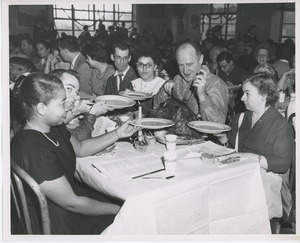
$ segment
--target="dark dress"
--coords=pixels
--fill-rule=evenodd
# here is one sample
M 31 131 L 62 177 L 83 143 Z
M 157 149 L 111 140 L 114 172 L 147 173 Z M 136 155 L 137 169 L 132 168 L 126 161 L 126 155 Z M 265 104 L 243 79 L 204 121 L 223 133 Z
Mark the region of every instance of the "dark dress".
M 293 128 L 281 114 L 273 107 L 269 107 L 268 109 L 261 117 L 251 129 L 252 121 L 252 112 L 246 111 L 243 121 L 239 130 L 239 152 L 248 152 L 262 155 L 267 158 L 268 167 L 267 171 L 271 171 L 275 173 L 286 173 L 291 164 L 294 152 L 293 148 L 294 138 Z M 232 120 L 231 125 L 232 130 L 229 133 L 229 143 L 232 148 L 234 148 L 238 125 L 238 121 L 239 115 Z
M 67 179 L 76 195 L 81 196 L 86 196 L 101 201 L 109 201 L 105 197 L 89 188 L 80 184 L 74 177 L 76 162 L 76 157 L 70 139 L 70 134 L 64 124 L 52 128 L 50 132 L 45 134 L 54 141 L 60 142 L 58 147 L 54 146 L 42 133 L 34 130 L 20 130 L 14 139 L 12 146 L 11 157 L 19 166 L 29 173 L 39 185 L 46 180 L 49 181 L 57 179 L 64 175 Z M 112 223 L 115 215 L 91 216 L 87 216 L 65 210 L 47 199 L 51 228 L 51 234 L 99 234 L 108 226 Z M 35 204 L 33 200 L 28 199 L 29 206 L 34 227 L 39 228 L 33 208 Z

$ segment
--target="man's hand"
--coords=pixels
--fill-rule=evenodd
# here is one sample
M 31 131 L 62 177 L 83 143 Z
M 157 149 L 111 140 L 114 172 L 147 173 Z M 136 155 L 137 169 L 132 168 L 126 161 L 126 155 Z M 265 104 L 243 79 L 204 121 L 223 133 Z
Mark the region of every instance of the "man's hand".
M 205 89 L 207 80 L 206 82 L 206 71 L 202 70 L 200 70 L 200 73 L 202 74 L 197 75 L 195 80 L 193 81 L 192 86 L 195 88 L 199 98 L 200 98 L 200 97 L 205 95 L 206 97 L 206 91 Z
M 175 82 L 172 80 L 167 80 L 169 81 L 165 82 L 163 86 L 166 93 L 170 96 L 171 96 L 175 85 Z

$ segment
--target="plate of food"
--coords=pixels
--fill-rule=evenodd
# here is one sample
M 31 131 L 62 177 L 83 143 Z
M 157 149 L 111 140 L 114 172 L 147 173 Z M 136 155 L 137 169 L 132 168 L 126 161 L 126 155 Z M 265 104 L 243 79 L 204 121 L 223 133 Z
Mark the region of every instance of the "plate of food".
M 227 125 L 213 122 L 205 121 L 192 121 L 188 123 L 188 126 L 202 133 L 213 134 L 215 134 L 228 131 L 232 128 Z
M 160 118 L 139 118 L 141 119 L 136 119 L 131 121 L 131 124 L 135 126 L 137 126 L 148 129 L 161 129 L 166 127 L 170 127 L 174 125 L 174 122 L 171 120 Z
M 152 97 L 152 94 L 144 92 L 135 91 L 125 90 L 127 91 L 123 91 L 119 92 L 120 95 L 125 97 L 132 98 L 130 99 L 141 101 Z
M 98 96 L 96 99 L 97 103 L 98 101 L 102 101 L 104 102 L 108 105 L 116 109 L 120 109 L 128 107 L 134 106 L 136 102 L 132 99 L 127 97 L 125 97 L 118 95 L 101 95 L 103 96 Z

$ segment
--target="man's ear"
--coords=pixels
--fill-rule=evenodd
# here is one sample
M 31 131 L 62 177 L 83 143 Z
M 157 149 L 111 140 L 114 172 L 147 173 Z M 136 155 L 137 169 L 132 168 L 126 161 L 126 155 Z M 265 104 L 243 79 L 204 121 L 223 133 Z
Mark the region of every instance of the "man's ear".
M 199 62 L 200 66 L 201 66 L 203 62 L 204 56 L 205 55 L 201 54 L 198 62 Z
M 129 63 L 131 60 L 131 56 L 130 54 L 128 61 Z
M 37 113 L 41 115 L 42 117 L 45 113 L 46 108 L 44 103 L 38 103 L 36 107 L 36 109 Z
M 112 53 L 110 56 L 112 61 L 114 61 L 114 55 Z

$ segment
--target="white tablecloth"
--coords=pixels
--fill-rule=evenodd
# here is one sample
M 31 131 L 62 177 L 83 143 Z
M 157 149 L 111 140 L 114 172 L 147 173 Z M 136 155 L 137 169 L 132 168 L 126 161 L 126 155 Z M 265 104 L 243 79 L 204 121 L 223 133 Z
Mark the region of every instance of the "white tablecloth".
M 77 177 L 95 189 L 125 201 L 114 221 L 102 234 L 226 234 L 270 234 L 270 228 L 267 209 L 259 164 L 246 160 L 220 168 L 204 165 L 199 158 L 191 159 L 182 159 L 177 162 L 176 177 L 169 180 L 157 179 L 138 179 L 125 181 L 121 183 L 107 179 L 97 170 L 92 166 L 92 162 L 112 160 L 144 154 L 135 150 L 130 143 L 122 142 L 117 144 L 117 154 L 113 157 L 89 157 L 77 159 Z M 163 145 L 156 144 L 149 147 L 147 152 L 154 152 L 161 155 L 167 150 Z M 167 172 L 160 172 L 161 176 Z

